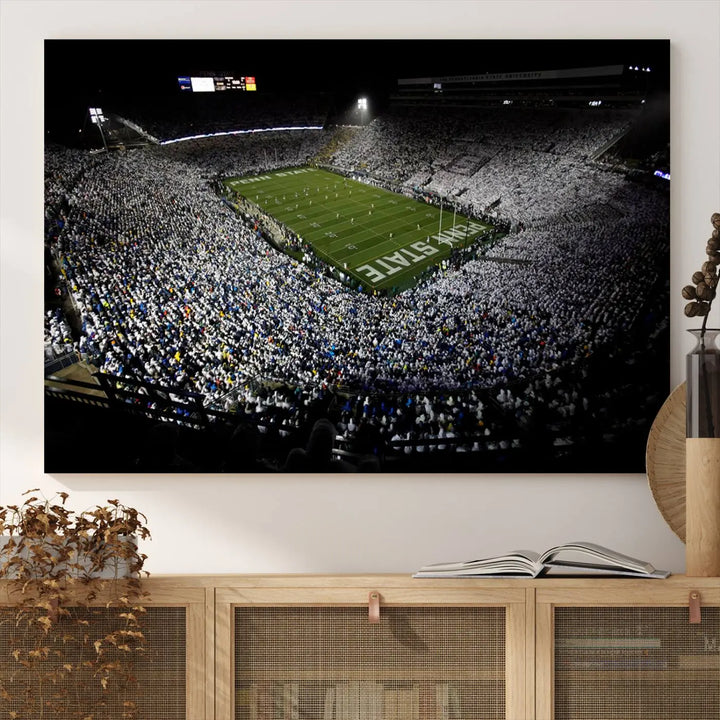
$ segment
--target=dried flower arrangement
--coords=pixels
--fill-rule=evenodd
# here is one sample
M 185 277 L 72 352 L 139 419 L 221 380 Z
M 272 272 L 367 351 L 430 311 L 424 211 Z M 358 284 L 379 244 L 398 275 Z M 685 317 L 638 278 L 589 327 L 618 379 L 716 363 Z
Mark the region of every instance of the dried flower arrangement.
M 135 679 L 133 675 L 134 659 L 146 650 L 142 622 L 147 596 L 141 585 L 145 555 L 138 552 L 137 540 L 150 538 L 145 516 L 113 499 L 106 505 L 77 513 L 64 507 L 68 494 L 61 491 L 52 501 L 33 495 L 19 505 L 0 506 L 0 577 L 3 581 L 0 608 L 0 707 L 11 720 L 35 720 L 60 717 L 82 720 L 132 720 L 138 717 Z
M 703 317 L 700 330 L 689 330 L 697 339 L 697 346 L 687 357 L 686 434 L 688 438 L 720 438 L 720 352 L 715 345 L 715 339 L 719 332 L 717 328 L 707 328 L 708 319 L 717 290 L 719 280 L 718 271 L 720 264 L 720 213 L 713 213 L 711 217 L 713 232 L 706 245 L 707 260 L 703 264 L 700 271 L 694 273 L 692 277 L 693 285 L 687 285 L 682 290 L 683 297 L 690 301 L 685 307 L 685 315 L 689 317 Z
M 713 213 L 711 217 L 713 228 L 712 234 L 706 245 L 706 252 L 708 259 L 703 264 L 700 271 L 695 272 L 692 277 L 693 284 L 684 286 L 681 293 L 685 299 L 691 301 L 685 307 L 684 312 L 687 317 L 703 316 L 702 332 L 703 336 L 706 328 L 708 316 L 717 291 L 718 279 L 718 266 L 720 266 L 720 213 Z

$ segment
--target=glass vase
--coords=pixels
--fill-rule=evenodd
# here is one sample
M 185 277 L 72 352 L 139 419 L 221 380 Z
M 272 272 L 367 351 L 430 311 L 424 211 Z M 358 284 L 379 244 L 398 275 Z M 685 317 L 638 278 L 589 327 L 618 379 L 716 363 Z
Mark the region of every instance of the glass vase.
M 696 346 L 687 356 L 687 372 L 686 427 L 686 437 L 691 438 L 720 438 L 720 351 L 715 342 L 720 333 L 719 329 L 705 329 L 704 334 L 701 329 L 689 330 L 696 340 Z
M 719 330 L 690 330 L 697 339 L 696 347 L 687 355 L 686 447 L 686 575 L 690 577 L 720 577 L 720 351 L 715 344 Z

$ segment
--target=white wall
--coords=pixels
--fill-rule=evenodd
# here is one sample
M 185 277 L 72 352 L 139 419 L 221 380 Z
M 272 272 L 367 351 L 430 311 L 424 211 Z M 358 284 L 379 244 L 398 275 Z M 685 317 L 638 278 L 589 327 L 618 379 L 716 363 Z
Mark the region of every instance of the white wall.
M 147 513 L 154 540 L 145 547 L 152 573 L 264 572 L 409 572 L 426 562 L 468 558 L 521 547 L 541 549 L 566 540 L 590 539 L 648 559 L 677 573 L 684 570 L 684 547 L 659 515 L 644 475 L 407 476 L 285 477 L 44 475 L 42 468 L 42 38 L 221 37 L 379 37 L 574 38 L 670 38 L 672 62 L 672 386 L 683 380 L 683 357 L 689 348 L 680 290 L 702 260 L 711 212 L 720 211 L 720 0 L 577 1 L 514 0 L 478 2 L 297 2 L 85 2 L 5 0 L 0 8 L 2 144 L 0 310 L 0 504 L 16 503 L 25 489 L 40 487 L 46 495 L 67 489 L 77 510 L 115 496 Z

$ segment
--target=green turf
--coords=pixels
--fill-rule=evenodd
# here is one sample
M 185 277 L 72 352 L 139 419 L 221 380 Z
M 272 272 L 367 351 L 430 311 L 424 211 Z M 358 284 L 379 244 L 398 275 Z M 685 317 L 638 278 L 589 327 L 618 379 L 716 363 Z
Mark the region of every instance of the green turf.
M 462 216 L 449 207 L 440 208 L 320 169 L 305 167 L 272 172 L 258 176 L 226 179 L 225 184 L 235 193 L 244 197 L 281 222 L 310 245 L 318 256 L 355 280 L 366 290 L 403 289 L 410 286 L 424 270 L 448 257 L 454 248 L 466 247 L 493 227 Z

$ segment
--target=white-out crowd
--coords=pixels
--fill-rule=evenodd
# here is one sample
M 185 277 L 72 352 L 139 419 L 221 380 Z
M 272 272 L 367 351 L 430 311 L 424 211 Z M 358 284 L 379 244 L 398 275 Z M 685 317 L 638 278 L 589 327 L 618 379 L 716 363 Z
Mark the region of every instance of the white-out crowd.
M 321 395 L 339 387 L 350 391 L 331 417 L 349 444 L 369 426 L 384 443 L 411 441 L 415 450 L 443 449 L 445 437 L 459 450 L 477 450 L 486 437 L 488 446 L 509 448 L 521 443 L 517 430 L 539 413 L 582 431 L 581 418 L 605 423 L 605 434 L 621 433 L 624 422 L 642 422 L 643 408 L 618 411 L 623 383 L 614 392 L 588 374 L 591 358 L 646 349 L 663 327 L 662 289 L 669 242 L 668 193 L 593 162 L 592 153 L 630 126 L 629 112 L 562 111 L 534 113 L 518 110 L 511 124 L 497 111 L 385 116 L 353 134 L 329 161 L 405 188 L 423 188 L 453 199 L 469 212 L 495 214 L 514 229 L 485 256 L 456 263 L 416 287 L 392 297 L 363 295 L 278 251 L 248 228 L 213 191 L 212 179 L 302 164 L 318 155 L 331 139 L 330 129 L 219 138 L 97 156 L 53 147 L 46 149 L 46 211 L 50 245 L 63 267 L 66 288 L 78 307 L 82 330 L 76 338 L 58 311 L 46 312 L 46 354 L 72 347 L 103 372 L 134 377 L 201 393 L 209 407 L 236 412 L 267 431 L 267 418 L 281 408 L 280 435 L 289 436 L 310 421 L 310 407 Z M 655 319 L 650 328 L 639 322 L 652 312 Z

